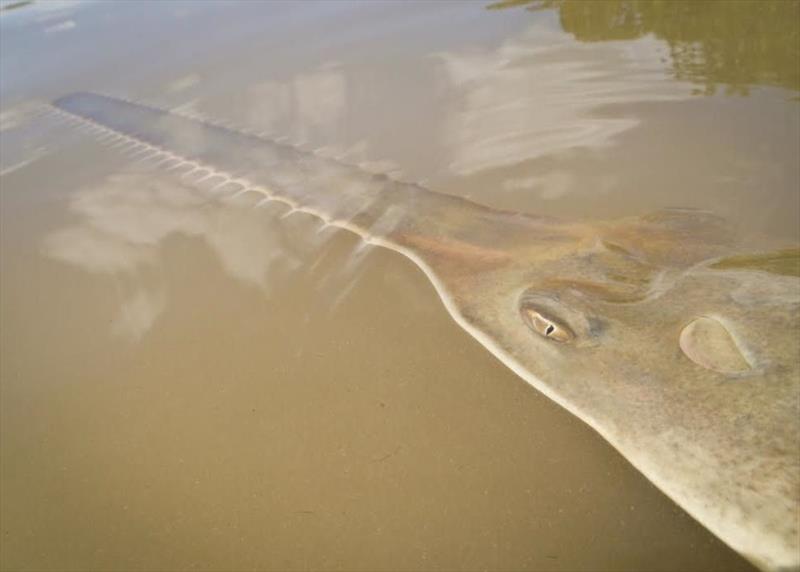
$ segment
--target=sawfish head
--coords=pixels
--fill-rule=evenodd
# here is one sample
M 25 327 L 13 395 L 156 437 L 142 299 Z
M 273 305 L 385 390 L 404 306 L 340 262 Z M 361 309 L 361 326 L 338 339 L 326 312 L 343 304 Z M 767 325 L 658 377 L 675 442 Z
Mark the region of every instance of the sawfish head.
M 800 564 L 800 338 L 800 249 L 745 256 L 736 254 L 735 235 L 722 221 L 704 212 L 664 211 L 653 215 L 604 224 L 567 224 L 500 213 L 486 216 L 505 218 L 454 240 L 415 236 L 405 242 L 422 261 L 457 320 L 485 346 L 530 383 L 594 427 L 653 482 L 724 541 L 766 569 L 790 569 Z

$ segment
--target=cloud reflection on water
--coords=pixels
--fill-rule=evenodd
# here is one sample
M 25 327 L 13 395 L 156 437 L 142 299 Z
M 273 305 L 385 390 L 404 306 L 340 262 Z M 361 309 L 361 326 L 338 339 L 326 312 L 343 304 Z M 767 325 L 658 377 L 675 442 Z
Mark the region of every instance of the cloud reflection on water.
M 70 203 L 69 209 L 80 218 L 78 222 L 53 232 L 44 240 L 44 251 L 47 256 L 94 273 L 111 276 L 127 288 L 134 284 L 134 293 L 123 295 L 120 310 L 112 326 L 113 332 L 137 340 L 153 325 L 166 306 L 166 297 L 163 287 L 147 285 L 140 277 L 158 266 L 161 247 L 166 239 L 176 236 L 201 238 L 216 256 L 225 272 L 239 282 L 267 292 L 275 277 L 297 266 L 296 252 L 286 246 L 280 226 L 265 220 L 264 211 L 256 212 L 249 203 L 245 206 L 230 200 L 211 201 L 192 189 L 159 179 L 151 174 L 113 176 L 101 185 L 76 193 Z
M 338 65 L 334 63 L 329 63 L 317 69 L 297 74 L 285 81 L 269 81 L 261 82 L 251 87 L 246 94 L 247 117 L 248 125 L 262 130 L 279 131 L 299 141 L 306 141 L 317 131 L 332 130 L 342 118 L 348 97 L 346 78 Z
M 652 38 L 644 38 L 624 44 L 580 45 L 562 32 L 535 25 L 520 37 L 506 41 L 493 51 L 449 52 L 440 55 L 456 103 L 449 112 L 445 128 L 447 145 L 452 154 L 450 169 L 458 175 L 468 175 L 579 147 L 601 147 L 610 144 L 614 137 L 638 125 L 639 120 L 633 115 L 601 111 L 601 107 L 640 102 L 673 101 L 691 97 L 691 87 L 668 77 L 665 71 L 666 45 Z

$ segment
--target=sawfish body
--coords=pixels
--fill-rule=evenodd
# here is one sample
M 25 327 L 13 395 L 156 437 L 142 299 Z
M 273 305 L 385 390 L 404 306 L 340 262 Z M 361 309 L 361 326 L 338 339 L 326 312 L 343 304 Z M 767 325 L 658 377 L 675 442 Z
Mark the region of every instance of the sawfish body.
M 107 140 L 145 151 L 165 168 L 193 172 L 205 180 L 218 180 L 217 188 L 257 193 L 361 235 L 365 240 L 396 250 L 414 260 L 432 281 L 451 315 L 461 326 L 524 379 L 593 427 L 657 486 L 725 542 L 764 569 L 797 569 L 800 559 L 800 249 L 750 254 L 724 222 L 705 212 L 673 210 L 607 223 L 573 223 L 497 210 L 364 171 L 294 147 L 161 110 L 94 94 L 75 94 L 56 100 L 55 107 L 81 120 Z

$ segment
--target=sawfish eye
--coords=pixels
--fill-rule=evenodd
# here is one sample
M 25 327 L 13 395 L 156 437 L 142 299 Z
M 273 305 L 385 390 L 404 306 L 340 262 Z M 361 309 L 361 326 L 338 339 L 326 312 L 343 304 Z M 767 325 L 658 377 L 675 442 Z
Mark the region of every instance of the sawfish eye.
M 574 337 L 574 333 L 565 325 L 545 315 L 540 311 L 528 306 L 523 306 L 521 309 L 522 316 L 529 326 L 533 330 L 543 337 L 559 342 L 563 343 L 571 341 Z

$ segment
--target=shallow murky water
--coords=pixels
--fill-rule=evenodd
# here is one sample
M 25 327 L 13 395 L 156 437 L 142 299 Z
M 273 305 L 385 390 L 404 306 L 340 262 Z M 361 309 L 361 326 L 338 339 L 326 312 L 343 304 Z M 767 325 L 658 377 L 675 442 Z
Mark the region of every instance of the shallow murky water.
M 425 276 L 407 259 L 279 206 L 259 205 L 250 197 L 199 192 L 178 176 L 130 160 L 38 110 L 38 104 L 77 90 L 101 91 L 230 122 L 327 152 L 368 170 L 387 172 L 494 207 L 579 220 L 608 220 L 674 206 L 708 209 L 726 218 L 755 245 L 800 242 L 800 125 L 797 2 L 561 2 L 481 3 L 147 3 L 34 3 L 5 11 L 0 19 L 0 201 L 0 398 L 0 564 L 3 570 L 327 569 L 658 570 L 751 569 L 749 565 L 663 495 L 588 427 L 526 384 L 453 323 Z

